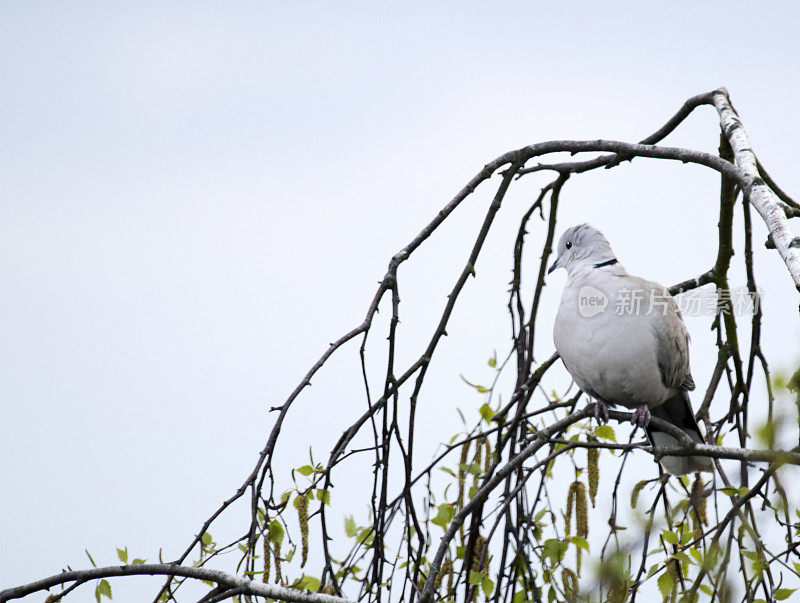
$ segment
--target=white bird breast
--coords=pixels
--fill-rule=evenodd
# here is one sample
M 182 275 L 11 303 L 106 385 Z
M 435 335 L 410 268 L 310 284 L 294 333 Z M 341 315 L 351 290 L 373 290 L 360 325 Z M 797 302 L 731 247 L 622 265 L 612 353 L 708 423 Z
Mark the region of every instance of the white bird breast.
M 657 341 L 653 327 L 648 300 L 644 299 L 639 308 L 627 308 L 628 293 L 603 283 L 598 278 L 584 279 L 580 286 L 568 283 L 563 292 L 561 303 L 554 326 L 554 344 L 567 369 L 582 390 L 594 393 L 608 402 L 630 407 L 646 404 L 652 408 L 659 405 L 673 395 L 676 391 L 663 385 L 656 357 Z

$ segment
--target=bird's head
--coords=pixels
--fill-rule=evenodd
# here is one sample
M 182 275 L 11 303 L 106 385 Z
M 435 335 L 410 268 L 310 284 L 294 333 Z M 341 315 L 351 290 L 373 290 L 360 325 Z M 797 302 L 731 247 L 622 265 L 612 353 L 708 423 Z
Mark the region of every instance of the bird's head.
M 557 258 L 548 270 L 548 274 L 559 268 L 564 268 L 570 273 L 574 267 L 585 264 L 594 266 L 615 260 L 614 253 L 605 237 L 601 232 L 590 225 L 585 223 L 568 228 L 562 235 L 557 246 Z

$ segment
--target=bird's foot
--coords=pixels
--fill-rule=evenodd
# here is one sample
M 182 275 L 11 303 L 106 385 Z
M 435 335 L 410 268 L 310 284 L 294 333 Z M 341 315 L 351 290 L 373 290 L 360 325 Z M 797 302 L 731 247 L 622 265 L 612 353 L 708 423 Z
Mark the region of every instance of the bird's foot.
M 650 424 L 651 414 L 647 405 L 643 404 L 635 410 L 631 419 L 631 424 L 636 425 L 644 429 Z
M 598 424 L 603 423 L 607 423 L 609 419 L 608 407 L 604 401 L 596 400 L 593 405 L 594 407 L 594 417 Z

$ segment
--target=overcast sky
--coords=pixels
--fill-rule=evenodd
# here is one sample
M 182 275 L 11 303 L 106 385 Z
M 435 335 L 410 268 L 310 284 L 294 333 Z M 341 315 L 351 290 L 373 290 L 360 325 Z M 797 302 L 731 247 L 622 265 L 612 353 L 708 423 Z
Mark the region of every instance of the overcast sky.
M 764 165 L 789 194 L 800 192 L 798 96 L 797 9 L 786 2 L 560 3 L 188 3 L 4 2 L 0 7 L 0 179 L 0 587 L 87 565 L 84 547 L 101 563 L 115 562 L 114 547 L 126 545 L 139 557 L 176 556 L 211 511 L 237 488 L 250 470 L 271 422 L 265 410 L 282 401 L 329 342 L 359 323 L 388 262 L 489 159 L 524 144 L 556 138 L 638 140 L 656 129 L 691 95 L 726 85 Z M 632 164 L 575 178 L 565 188 L 558 230 L 586 220 L 605 232 L 628 271 L 669 284 L 700 274 L 713 264 L 719 179 L 707 169 L 637 160 Z M 515 183 L 451 324 L 420 400 L 421 459 L 459 428 L 455 408 L 476 409 L 482 401 L 463 386 L 458 373 L 482 380 L 491 350 L 506 351 L 510 339 L 505 299 L 516 225 L 544 179 Z M 466 258 L 491 192 L 482 187 L 400 273 L 403 317 L 400 360 L 408 364 L 420 351 Z M 351 348 L 299 399 L 282 454 L 286 468 L 302 464 L 312 443 L 320 458 L 351 417 L 364 410 Z M 800 350 L 797 294 L 777 254 L 762 249 L 766 231 L 755 213 L 758 283 L 765 291 L 764 349 L 775 367 L 796 366 Z M 668 141 L 715 153 L 718 132 L 715 112 L 704 107 Z M 716 357 L 707 317 L 689 318 L 695 381 L 707 382 Z M 564 275 L 554 274 L 543 301 L 537 352 L 542 360 L 552 352 L 551 326 Z M 535 262 L 542 229 L 532 229 L 528 261 Z M 743 284 L 741 244 L 737 249 L 734 284 Z M 117 594 L 138 592 L 116 581 Z

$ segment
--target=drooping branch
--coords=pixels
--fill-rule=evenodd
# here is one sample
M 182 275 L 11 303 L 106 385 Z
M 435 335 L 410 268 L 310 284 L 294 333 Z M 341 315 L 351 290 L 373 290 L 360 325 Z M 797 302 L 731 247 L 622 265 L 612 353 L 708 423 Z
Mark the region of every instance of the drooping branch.
M 541 164 L 521 170 L 519 176 L 544 170 L 552 170 L 564 174 L 575 174 L 593 170 L 601 167 L 610 168 L 618 165 L 623 161 L 632 159 L 634 156 L 621 153 L 601 156 L 588 161 L 568 162 L 553 164 Z M 674 131 L 697 107 L 713 104 L 713 91 L 697 95 L 688 99 L 678 111 L 660 128 L 652 134 L 639 141 L 639 144 L 648 145 L 653 145 L 658 143 Z
M 123 576 L 144 575 L 160 575 L 184 577 L 208 581 L 233 589 L 242 594 L 266 597 L 278 600 L 299 603 L 356 603 L 348 599 L 320 593 L 315 593 L 279 586 L 266 584 L 208 568 L 183 566 L 176 564 L 136 564 L 94 568 L 85 570 L 67 571 L 27 584 L 0 591 L 0 603 L 20 598 L 35 592 L 46 590 L 58 585 L 73 582 L 85 582 L 90 580 Z

